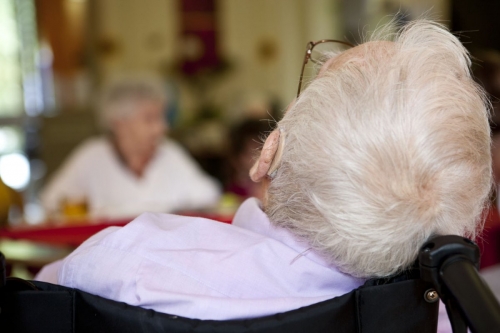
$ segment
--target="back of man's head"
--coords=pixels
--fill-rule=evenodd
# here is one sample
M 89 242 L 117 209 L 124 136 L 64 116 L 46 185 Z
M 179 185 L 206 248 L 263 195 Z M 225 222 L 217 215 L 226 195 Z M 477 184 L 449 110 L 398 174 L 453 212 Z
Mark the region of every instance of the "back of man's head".
M 408 24 L 391 42 L 369 42 L 350 50 L 329 62 L 328 68 L 313 81 L 279 123 L 279 127 L 286 133 L 286 141 L 280 166 L 270 184 L 266 210 L 272 222 L 288 229 L 311 244 L 313 248 L 344 272 L 359 277 L 386 276 L 408 267 L 415 259 L 419 248 L 428 237 L 434 234 L 454 234 L 474 237 L 491 184 L 490 136 L 488 122 L 488 104 L 482 91 L 470 77 L 468 54 L 457 38 L 440 26 L 425 20 Z

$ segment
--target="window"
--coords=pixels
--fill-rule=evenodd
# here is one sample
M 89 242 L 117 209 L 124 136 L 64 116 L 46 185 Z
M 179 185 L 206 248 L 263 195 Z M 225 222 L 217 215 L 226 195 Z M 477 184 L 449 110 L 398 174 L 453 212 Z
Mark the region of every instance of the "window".
M 38 116 L 43 109 L 41 94 L 40 76 L 37 67 L 37 53 L 38 48 L 34 4 L 33 0 L 0 0 L 0 7 L 0 176 L 6 184 L 18 190 L 23 190 L 28 186 L 30 178 L 30 172 L 28 159 L 25 153 L 25 129 L 29 127 L 28 116 Z

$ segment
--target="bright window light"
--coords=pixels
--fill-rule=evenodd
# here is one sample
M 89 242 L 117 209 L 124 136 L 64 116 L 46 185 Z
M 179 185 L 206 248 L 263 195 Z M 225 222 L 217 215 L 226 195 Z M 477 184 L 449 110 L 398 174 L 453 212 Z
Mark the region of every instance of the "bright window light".
M 13 153 L 0 157 L 0 176 L 5 184 L 17 190 L 21 190 L 25 188 L 28 184 L 30 179 L 30 171 L 29 162 L 27 158 L 22 154 L 18 153 Z
M 11 126 L 7 126 L 5 127 L 0 127 L 0 155 L 2 155 L 15 152 L 20 150 L 24 145 L 19 128 Z

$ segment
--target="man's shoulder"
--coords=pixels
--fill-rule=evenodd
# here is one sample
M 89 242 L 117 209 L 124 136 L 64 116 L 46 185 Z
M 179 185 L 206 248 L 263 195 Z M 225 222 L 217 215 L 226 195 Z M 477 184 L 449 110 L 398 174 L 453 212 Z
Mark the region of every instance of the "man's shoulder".
M 335 295 L 347 292 L 352 283 L 351 278 L 345 278 L 337 271 L 317 264 L 289 246 L 260 233 L 237 226 L 202 218 L 146 212 L 122 228 L 107 229 L 86 242 L 63 262 L 58 275 L 59 283 L 105 297 L 137 305 L 152 305 L 158 311 L 196 317 L 197 314 L 178 309 L 176 304 L 164 300 L 179 299 L 188 302 L 193 299 L 197 302 L 206 300 L 213 304 L 214 300 L 227 307 L 225 313 L 235 304 L 228 299 L 253 299 L 275 299 L 280 305 L 284 297 L 296 299 L 298 308 L 312 296 L 315 302 L 325 299 L 325 295 Z M 338 281 L 333 287 L 326 281 Z M 312 285 L 309 281 L 310 277 L 318 283 Z M 301 301 L 304 294 L 307 298 Z
M 228 253 L 237 252 L 253 243 L 260 236 L 244 229 L 224 223 L 203 218 L 156 213 L 144 213 L 123 227 L 111 227 L 104 230 L 90 238 L 64 260 L 59 276 L 60 283 L 70 286 L 74 286 L 73 277 L 82 274 L 97 274 L 104 267 L 112 268 L 118 271 L 129 271 L 133 267 L 138 268 L 148 262 L 156 264 L 156 268 L 171 271 L 182 266 L 187 262 L 195 261 L 198 257 L 213 253 Z M 121 278 L 114 276 L 113 280 Z
M 90 250 L 98 252 L 103 249 L 116 251 L 114 257 L 119 253 L 124 256 L 133 255 L 136 259 L 143 258 L 160 262 L 164 262 L 165 257 L 168 257 L 179 251 L 195 252 L 228 251 L 239 251 L 253 244 L 265 241 L 268 237 L 247 229 L 221 222 L 204 218 L 158 213 L 144 213 L 123 227 L 108 228 L 88 240 L 75 252 L 86 253 Z M 114 260 L 112 257 L 107 259 Z

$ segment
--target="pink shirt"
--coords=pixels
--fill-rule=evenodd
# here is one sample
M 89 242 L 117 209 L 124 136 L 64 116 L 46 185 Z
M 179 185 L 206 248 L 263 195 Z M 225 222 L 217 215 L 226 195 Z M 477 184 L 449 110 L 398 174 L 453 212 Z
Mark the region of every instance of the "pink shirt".
M 258 200 L 253 198 L 245 201 L 239 209 L 231 225 L 205 219 L 164 214 L 145 213 L 124 227 L 110 227 L 90 238 L 65 259 L 45 267 L 36 279 L 80 289 L 103 297 L 162 312 L 191 318 L 225 320 L 229 319 L 257 317 L 291 310 L 342 295 L 360 286 L 364 281 L 342 273 L 326 262 L 286 230 L 274 227 L 260 208 Z
M 336 267 L 327 264 L 324 260 L 284 229 L 274 227 L 261 209 L 257 199 L 250 198 L 241 205 L 231 225 L 205 219 L 164 214 L 145 213 L 124 227 L 110 227 L 93 236 L 65 259 L 45 267 L 36 279 L 80 289 L 103 297 L 162 312 L 192 318 L 221 320 L 258 317 L 291 310 L 343 295 L 362 285 L 364 281 L 342 273 Z M 445 312 L 440 312 L 439 332 L 451 332 Z

